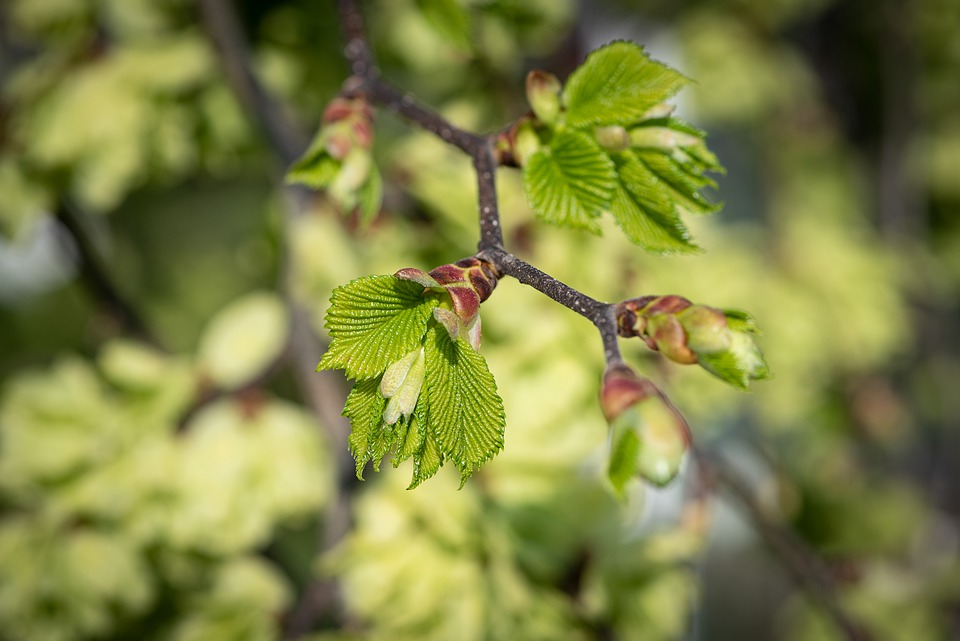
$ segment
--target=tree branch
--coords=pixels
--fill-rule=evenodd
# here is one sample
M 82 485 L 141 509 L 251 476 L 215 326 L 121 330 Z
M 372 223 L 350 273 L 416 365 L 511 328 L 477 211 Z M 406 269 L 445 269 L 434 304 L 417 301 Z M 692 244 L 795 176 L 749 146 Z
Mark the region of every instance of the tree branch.
M 293 162 L 306 146 L 307 141 L 302 133 L 283 113 L 281 106 L 272 98 L 252 72 L 250 53 L 238 19 L 228 0 L 199 0 L 203 16 L 203 22 L 212 41 L 216 48 L 228 82 L 249 116 L 259 127 L 284 166 Z

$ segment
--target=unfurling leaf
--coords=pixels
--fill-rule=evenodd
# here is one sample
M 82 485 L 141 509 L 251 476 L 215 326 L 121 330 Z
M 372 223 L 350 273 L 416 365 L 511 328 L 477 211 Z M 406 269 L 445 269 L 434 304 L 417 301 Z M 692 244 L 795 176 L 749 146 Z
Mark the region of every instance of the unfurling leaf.
M 683 75 L 661 63 L 650 59 L 639 45 L 627 42 L 614 42 L 591 53 L 579 68 L 568 79 L 563 95 L 568 125 L 576 127 L 592 124 L 610 124 L 625 125 L 634 123 L 653 107 L 667 100 L 688 82 Z
M 503 446 L 505 419 L 502 402 L 496 390 L 496 384 L 482 356 L 461 338 L 453 342 L 444 327 L 435 324 L 428 333 L 425 344 L 427 417 L 441 452 L 456 463 L 460 470 L 462 485 L 478 466 L 494 456 Z
M 616 184 L 617 177 L 613 163 L 596 141 L 583 132 L 565 131 L 554 136 L 549 147 L 542 149 L 533 155 L 523 170 L 524 191 L 535 212 L 540 218 L 558 225 L 584 229 L 598 234 L 600 230 L 597 219 L 609 206 Z
M 758 332 L 755 321 L 746 312 L 722 310 L 702 305 L 695 305 L 681 296 L 647 296 L 618 303 L 616 311 L 619 335 L 626 337 L 641 337 L 651 349 L 657 350 L 673 361 L 685 364 L 697 363 L 710 373 L 741 389 L 747 389 L 750 380 L 762 380 L 770 377 L 770 371 L 753 337 Z
M 325 324 L 331 339 L 330 347 L 321 359 L 318 369 L 344 369 L 349 378 L 369 378 L 380 375 L 384 370 L 402 357 L 420 346 L 437 299 L 423 296 L 424 288 L 416 283 L 399 279 L 393 276 L 372 276 L 356 280 L 335 290 L 331 298 L 331 305 L 326 315 Z
M 346 213 L 359 209 L 361 222 L 369 223 L 379 211 L 382 197 L 382 180 L 371 155 L 373 114 L 369 104 L 362 98 L 336 98 L 328 106 L 324 113 L 321 128 L 304 154 L 292 164 L 286 176 L 286 181 L 291 184 L 302 184 L 314 189 L 325 189 L 333 201 Z
M 601 392 L 601 406 L 610 425 L 611 448 L 608 469 L 608 477 L 617 494 L 623 498 L 628 481 L 638 476 L 658 486 L 666 485 L 676 476 L 684 455 L 690 444 L 689 428 L 683 418 L 650 380 L 638 376 L 626 365 L 610 367 L 604 376 Z
M 359 279 L 334 291 L 325 321 L 332 341 L 317 369 L 344 369 L 349 377 L 358 379 L 347 400 L 343 414 L 352 421 L 349 448 L 356 461 L 358 477 L 368 461 L 373 461 L 375 470 L 391 451 L 395 452 L 394 465 L 412 457 L 414 466 L 411 489 L 435 474 L 446 458 L 456 462 L 464 482 L 480 464 L 492 457 L 502 447 L 505 418 L 493 378 L 479 352 L 479 303 L 490 295 L 498 279 L 487 264 L 472 257 L 425 272 L 411 267 L 398 271 L 396 276 L 376 276 Z

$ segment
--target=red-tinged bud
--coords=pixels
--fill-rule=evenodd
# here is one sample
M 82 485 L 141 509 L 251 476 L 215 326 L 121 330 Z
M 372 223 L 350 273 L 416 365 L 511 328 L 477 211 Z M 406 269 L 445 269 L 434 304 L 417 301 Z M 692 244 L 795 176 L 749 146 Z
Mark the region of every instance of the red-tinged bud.
M 325 109 L 322 118 L 322 124 L 327 125 L 349 118 L 355 114 L 355 104 L 353 100 L 337 97 L 330 102 Z
M 373 140 L 373 125 L 372 120 L 366 118 L 358 119 L 352 121 L 352 135 L 358 146 L 367 149 L 371 147 Z
M 601 391 L 601 407 L 611 427 L 611 449 L 608 473 L 611 484 L 622 497 L 627 483 L 637 475 L 657 485 L 664 485 L 674 478 L 678 471 L 684 454 L 690 445 L 690 432 L 685 420 L 660 391 L 648 380 L 639 376 L 625 365 L 610 367 L 605 374 Z
M 443 286 L 427 273 L 417 268 L 404 268 L 395 272 L 394 276 L 399 279 L 416 282 L 427 288 L 437 289 Z
M 540 121 L 548 125 L 556 122 L 561 110 L 561 101 L 560 97 L 562 86 L 556 76 L 545 71 L 539 70 L 531 70 L 526 77 L 526 93 L 528 101 L 534 113 Z
M 677 296 L 648 297 L 626 300 L 617 305 L 615 311 L 619 336 L 641 338 L 651 349 L 658 350 L 669 359 L 682 364 L 698 363 L 712 374 L 742 389 L 746 389 L 750 380 L 762 380 L 771 376 L 762 354 L 751 336 L 757 332 L 756 323 L 744 312 L 726 311 L 702 305 L 694 305 L 687 299 Z
M 475 349 L 479 348 L 481 336 L 481 326 L 479 316 L 480 304 L 490 296 L 498 281 L 497 274 L 490 264 L 475 257 L 469 257 L 453 263 L 439 266 L 427 273 L 415 268 L 404 268 L 393 274 L 399 279 L 412 281 L 434 290 L 445 290 L 450 297 L 453 309 L 452 313 L 446 310 L 435 309 L 435 318 L 448 330 L 452 338 L 460 333 Z M 452 323 L 450 317 L 453 313 L 458 320 L 458 324 Z
M 652 382 L 639 376 L 630 368 L 624 365 L 609 367 L 604 375 L 601 391 L 600 405 L 604 415 L 608 422 L 612 422 L 628 408 L 650 397 L 658 394 L 658 390 Z
M 669 314 L 654 314 L 648 318 L 647 332 L 648 346 L 652 340 L 654 350 L 658 350 L 666 357 L 676 362 L 684 364 L 693 364 L 697 362 L 697 357 L 687 345 L 687 336 L 682 325 L 675 315 Z

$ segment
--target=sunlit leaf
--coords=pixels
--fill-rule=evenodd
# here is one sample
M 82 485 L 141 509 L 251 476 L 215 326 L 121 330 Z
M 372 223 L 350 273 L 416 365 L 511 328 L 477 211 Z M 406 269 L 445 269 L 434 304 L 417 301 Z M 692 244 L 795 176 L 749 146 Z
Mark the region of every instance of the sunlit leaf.
M 436 324 L 429 331 L 425 345 L 427 367 L 426 390 L 428 420 L 442 452 L 460 467 L 462 483 L 473 473 L 475 467 L 489 459 L 502 448 L 505 419 L 502 402 L 496 390 L 496 384 L 482 356 L 461 338 L 454 343 L 445 329 Z
M 368 378 L 379 375 L 390 365 L 419 345 L 437 300 L 423 297 L 423 285 L 398 279 L 393 276 L 372 276 L 356 280 L 335 290 L 325 320 L 331 339 L 330 347 L 321 359 L 318 369 L 344 369 L 350 378 Z
M 630 151 L 616 155 L 619 184 L 612 201 L 610 211 L 625 234 L 631 241 L 652 252 L 661 253 L 687 253 L 697 251 L 697 246 L 692 243 L 689 232 L 683 224 L 674 201 L 659 179 Z
M 582 132 L 565 131 L 557 134 L 550 144 L 532 156 L 523 171 L 524 191 L 536 214 L 544 220 L 563 226 L 584 229 L 599 234 L 597 219 L 609 205 L 616 185 L 616 175 L 612 161 L 594 140 Z
M 568 80 L 564 90 L 563 97 L 567 112 L 567 124 L 577 127 L 593 124 L 630 124 L 636 121 L 651 108 L 671 97 L 688 81 L 684 76 L 663 64 L 650 59 L 639 45 L 627 42 L 614 42 L 591 53 L 580 67 L 575 70 Z

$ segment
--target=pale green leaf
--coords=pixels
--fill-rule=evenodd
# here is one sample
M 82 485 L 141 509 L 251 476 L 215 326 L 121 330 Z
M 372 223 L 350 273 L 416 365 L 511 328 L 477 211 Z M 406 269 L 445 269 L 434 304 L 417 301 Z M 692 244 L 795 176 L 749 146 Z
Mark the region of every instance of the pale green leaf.
M 622 498 L 625 496 L 627 484 L 638 475 L 638 458 L 640 450 L 640 441 L 635 431 L 626 431 L 617 435 L 612 445 L 608 467 L 608 478 L 617 494 Z
M 565 131 L 557 134 L 548 146 L 533 155 L 523 169 L 524 190 L 529 203 L 540 218 L 558 225 L 589 230 L 594 233 L 599 233 L 599 226 L 596 220 L 609 205 L 616 185 L 616 174 L 613 163 L 596 141 L 583 132 Z
M 382 177 L 376 167 L 372 165 L 369 177 L 363 185 L 358 191 L 357 197 L 361 223 L 365 225 L 370 223 L 375 219 L 379 212 L 381 207 L 383 191 Z
M 683 75 L 661 63 L 651 60 L 639 45 L 627 42 L 614 42 L 591 53 L 580 67 L 572 73 L 565 87 L 563 97 L 566 108 L 567 123 L 575 128 L 593 124 L 632 124 L 641 118 L 649 109 L 673 96 L 688 81 Z
M 280 354 L 286 345 L 289 326 L 288 314 L 282 301 L 274 293 L 256 292 L 245 296 L 233 302 L 218 313 L 206 327 L 199 341 L 197 358 L 199 367 L 219 388 L 232 389 L 242 386 L 261 374 Z
M 626 152 L 615 156 L 620 183 L 614 195 L 610 208 L 612 214 L 626 235 L 631 241 L 649 251 L 659 253 L 686 253 L 698 251 L 680 217 L 680 213 L 670 192 L 645 164 L 641 163 L 633 152 Z
M 453 460 L 460 469 L 462 484 L 473 472 L 475 467 L 494 456 L 503 446 L 505 419 L 502 401 L 496 390 L 496 384 L 483 357 L 461 338 L 453 342 L 444 328 L 435 324 L 429 331 L 425 344 L 427 368 L 426 395 L 429 425 L 443 454 Z
M 733 332 L 731 349 L 710 354 L 697 354 L 698 362 L 705 370 L 736 387 L 743 390 L 747 389 L 751 380 L 762 380 L 770 378 L 771 373 L 762 353 L 754 342 L 750 334 L 742 332 Z
M 422 285 L 386 275 L 361 278 L 336 289 L 331 298 L 331 305 L 325 317 L 325 324 L 331 339 L 330 347 L 321 359 L 318 369 L 344 369 L 349 378 L 368 378 L 380 375 L 387 367 L 420 345 L 437 299 L 422 296 L 424 289 Z

